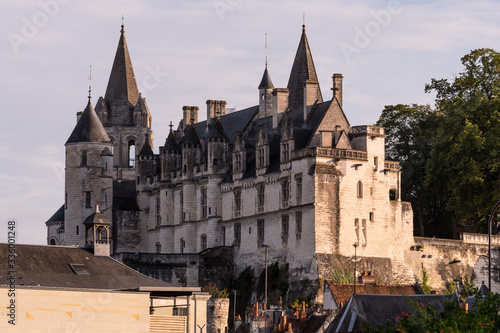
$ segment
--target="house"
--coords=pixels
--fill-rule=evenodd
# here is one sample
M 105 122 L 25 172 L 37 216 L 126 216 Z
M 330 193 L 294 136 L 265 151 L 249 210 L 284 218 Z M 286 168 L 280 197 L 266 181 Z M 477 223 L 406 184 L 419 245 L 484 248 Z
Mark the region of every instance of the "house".
M 157 332 L 161 329 L 179 333 L 194 332 L 197 325 L 204 326 L 207 321 L 207 301 L 210 296 L 196 287 L 180 287 L 142 275 L 118 261 L 108 256 L 95 255 L 81 248 L 65 246 L 49 246 L 0 244 L 0 260 L 10 266 L 0 270 L 0 302 L 5 305 L 0 309 L 0 314 L 3 319 L 0 323 L 0 331 L 10 331 L 14 329 L 25 332 L 39 332 L 43 331 L 58 332 L 74 331 L 83 332 Z

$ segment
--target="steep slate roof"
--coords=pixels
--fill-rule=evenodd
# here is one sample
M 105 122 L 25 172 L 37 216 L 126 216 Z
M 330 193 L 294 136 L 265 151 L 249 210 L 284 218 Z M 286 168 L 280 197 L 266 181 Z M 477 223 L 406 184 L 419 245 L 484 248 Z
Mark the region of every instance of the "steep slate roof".
M 356 290 L 357 294 L 382 294 L 387 295 L 391 294 L 396 295 L 405 295 L 422 294 L 421 289 L 416 285 L 390 285 L 371 283 L 364 284 L 356 284 Z M 329 286 L 334 298 L 338 305 L 342 304 L 345 305 L 348 300 L 352 295 L 354 290 L 354 284 L 342 284 L 334 283 L 331 281 L 326 281 Z
M 105 95 L 105 99 L 109 106 L 111 102 L 120 100 L 121 101 L 128 101 L 131 105 L 135 105 L 139 97 L 139 93 L 129 53 L 124 33 L 124 28 L 122 24 L 121 33 L 113 64 Z
M 265 88 L 266 89 L 273 89 L 274 87 L 268 71 L 267 65 L 266 65 L 264 73 L 258 88 L 259 89 Z
M 220 118 L 217 118 L 212 124 L 209 129 L 208 137 L 209 139 L 228 140 L 228 139 L 224 131 Z
M 150 144 L 149 143 L 149 138 L 146 138 L 146 140 L 141 149 L 138 155 L 141 156 L 154 156 L 154 154 Z
M 435 307 L 438 313 L 444 311 L 444 303 L 447 301 L 453 301 L 454 295 L 411 295 L 407 296 L 399 295 L 381 295 L 355 294 L 348 302 L 337 315 L 331 324 L 325 331 L 326 333 L 337 332 L 362 332 L 361 323 L 367 323 L 375 327 L 379 325 L 383 325 L 389 320 L 396 323 L 396 317 L 404 313 L 414 314 L 414 309 L 409 300 L 421 303 L 425 306 L 430 304 Z
M 64 204 L 45 222 L 59 222 L 64 221 L 64 217 L 65 215 L 64 213 L 65 211 L 64 206 L 65 206 Z
M 172 130 L 171 128 L 168 136 L 165 142 L 164 146 L 164 150 L 167 152 L 177 152 L 180 150 L 175 138 L 175 136 Z
M 89 97 L 88 103 L 79 120 L 73 131 L 65 144 L 73 143 L 84 142 L 111 142 L 101 122 L 93 108 Z
M 28 245 L 16 245 L 17 258 L 16 263 L 16 286 L 29 286 L 67 288 L 100 289 L 113 290 L 128 290 L 140 287 L 175 287 L 175 285 L 151 278 L 141 274 L 110 257 L 104 256 L 95 256 L 81 248 L 56 246 Z M 0 260 L 7 262 L 9 252 L 8 244 L 0 244 Z M 76 274 L 69 264 L 83 265 L 89 274 Z M 0 270 L 0 285 L 5 286 L 8 281 L 6 275 L 6 270 Z
M 297 50 L 287 87 L 289 90 L 289 106 L 291 110 L 303 107 L 304 87 L 304 83 L 307 81 L 319 83 L 307 37 L 305 31 L 305 25 L 303 25 L 302 34 Z M 321 92 L 318 84 L 318 90 L 319 102 L 323 102 Z

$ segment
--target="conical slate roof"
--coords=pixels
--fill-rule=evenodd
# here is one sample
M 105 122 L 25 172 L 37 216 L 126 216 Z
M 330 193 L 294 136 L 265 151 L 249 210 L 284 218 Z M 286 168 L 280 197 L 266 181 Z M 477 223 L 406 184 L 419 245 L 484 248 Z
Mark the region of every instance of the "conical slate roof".
M 69 138 L 66 143 L 67 144 L 71 143 L 86 142 L 111 142 L 101 122 L 93 108 L 91 103 L 90 98 L 87 105 Z
M 274 89 L 274 86 L 270 77 L 267 66 L 266 66 L 262 79 L 259 85 L 258 89 L 263 89 L 261 88 L 268 89 Z
M 287 88 L 289 89 L 289 106 L 291 110 L 303 107 L 304 89 L 304 85 L 306 81 L 318 83 L 318 79 L 309 45 L 305 31 L 305 25 L 303 25 L 302 34 L 298 47 L 292 68 Z M 321 92 L 318 84 L 318 95 L 320 98 L 319 102 L 322 103 Z
M 86 218 L 83 224 L 86 225 L 100 224 L 103 225 L 111 225 L 111 221 L 104 215 L 100 212 L 98 206 L 96 206 L 96 211 L 90 215 Z
M 128 101 L 131 105 L 135 105 L 138 100 L 139 96 L 138 88 L 135 77 L 124 33 L 123 25 L 122 24 L 121 34 L 114 60 L 105 95 L 105 99 L 108 104 L 117 101 Z

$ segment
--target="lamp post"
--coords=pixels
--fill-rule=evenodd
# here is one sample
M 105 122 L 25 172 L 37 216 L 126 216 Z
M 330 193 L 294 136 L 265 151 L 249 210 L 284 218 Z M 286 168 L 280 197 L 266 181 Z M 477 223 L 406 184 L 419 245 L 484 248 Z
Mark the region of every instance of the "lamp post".
M 268 259 L 268 246 L 264 244 L 262 245 L 265 249 L 265 295 L 264 306 L 264 310 L 267 310 L 267 287 L 268 269 L 267 265 Z
M 490 214 L 488 221 L 488 292 L 492 293 L 491 292 L 491 277 L 492 273 L 491 260 L 491 246 L 492 226 L 492 222 L 494 214 L 497 209 L 500 205 L 500 201 L 497 202 L 497 203 Z
M 357 248 L 358 244 L 356 243 L 353 244 L 355 250 L 355 254 L 354 269 L 354 296 L 356 293 L 356 279 L 357 263 Z

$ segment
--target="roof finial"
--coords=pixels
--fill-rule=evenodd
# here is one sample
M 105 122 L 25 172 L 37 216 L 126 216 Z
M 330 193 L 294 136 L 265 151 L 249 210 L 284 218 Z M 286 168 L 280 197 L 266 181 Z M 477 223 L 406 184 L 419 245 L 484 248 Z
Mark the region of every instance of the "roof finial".
M 305 32 L 305 13 L 303 13 L 303 22 L 302 29 L 303 27 L 302 31 Z
M 89 94 L 88 96 L 90 102 L 91 99 L 91 77 L 92 69 L 92 65 L 90 65 L 90 71 L 88 79 L 89 81 Z
M 265 65 L 267 69 L 268 62 L 267 47 L 267 33 L 265 33 Z
M 96 211 L 94 212 L 99 213 L 100 213 L 99 206 L 100 205 L 96 204 Z
M 170 132 L 172 132 L 173 125 L 171 120 L 169 126 L 170 128 Z
M 122 13 L 122 22 L 121 29 L 121 33 L 124 33 L 124 16 Z

